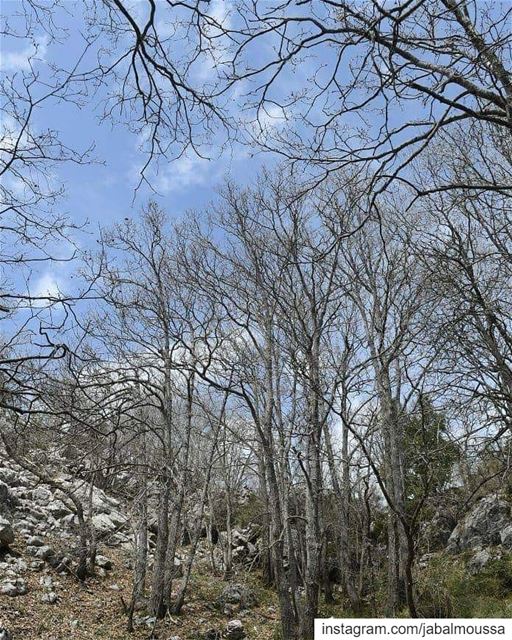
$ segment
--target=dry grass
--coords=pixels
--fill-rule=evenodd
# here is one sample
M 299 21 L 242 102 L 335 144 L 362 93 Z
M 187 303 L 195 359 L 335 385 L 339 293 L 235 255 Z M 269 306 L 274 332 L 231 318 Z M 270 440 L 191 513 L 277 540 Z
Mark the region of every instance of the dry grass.
M 0 625 L 9 628 L 15 640 L 148 640 L 154 638 L 165 640 L 177 636 L 182 640 L 198 640 L 209 628 L 224 629 L 230 618 L 237 617 L 242 620 L 249 640 L 272 640 L 277 621 L 272 591 L 261 588 L 255 576 L 248 577 L 257 592 L 259 604 L 254 609 L 227 617 L 214 604 L 225 583 L 220 578 L 206 574 L 195 574 L 192 579 L 188 597 L 181 615 L 159 621 L 152 636 L 152 627 L 144 623 L 138 625 L 131 635 L 126 630 L 126 620 L 122 600 L 129 602 L 131 587 L 131 571 L 125 567 L 125 557 L 120 552 L 109 549 L 106 553 L 114 562 L 114 567 L 105 578 L 91 578 L 82 586 L 73 576 L 51 573 L 53 580 L 59 585 L 53 590 L 59 595 L 59 601 L 52 605 L 40 602 L 44 589 L 39 583 L 42 572 L 24 574 L 29 590 L 26 595 L 16 597 L 0 596 Z M 112 590 L 112 585 L 118 585 L 119 590 Z

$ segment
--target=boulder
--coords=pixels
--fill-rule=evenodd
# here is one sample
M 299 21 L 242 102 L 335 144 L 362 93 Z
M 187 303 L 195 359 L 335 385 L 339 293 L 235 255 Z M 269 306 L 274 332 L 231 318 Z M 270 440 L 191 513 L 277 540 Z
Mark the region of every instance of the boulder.
M 229 583 L 224 589 L 219 597 L 218 603 L 223 610 L 227 607 L 232 611 L 232 606 L 236 606 L 240 610 L 249 608 L 255 606 L 257 601 L 254 593 L 250 588 L 243 584 L 239 583 Z
M 7 506 L 10 501 L 11 501 L 12 497 L 10 493 L 8 485 L 2 481 L 0 481 L 0 510 L 1 510 Z
M 79 498 L 83 504 L 91 504 L 93 511 L 98 514 L 105 513 L 109 513 L 119 507 L 120 503 L 117 499 L 108 496 L 100 489 L 96 487 L 91 488 L 90 484 L 82 481 L 78 481 L 62 473 L 58 478 L 64 485 L 67 489 L 72 491 L 75 497 Z
M 40 547 L 44 546 L 44 541 L 41 537 L 37 536 L 30 536 L 27 540 L 27 545 L 29 546 Z
M 41 602 L 49 604 L 53 604 L 57 603 L 58 599 L 58 597 L 56 593 L 52 591 L 45 593 L 41 596 Z
M 235 563 L 241 563 L 248 555 L 248 550 L 246 546 L 242 545 L 241 545 L 234 548 L 232 554 L 232 558 Z
M 96 515 L 92 517 L 92 522 L 97 532 L 105 534 L 114 532 L 117 528 L 117 527 L 110 517 L 110 516 L 104 513 Z
M 45 564 L 42 560 L 34 560 L 30 562 L 29 567 L 30 571 L 36 572 L 40 571 L 44 568 Z
M 10 578 L 0 583 L 0 594 L 6 595 L 12 597 L 16 597 L 27 593 L 27 589 L 26 582 L 21 578 Z
M 12 469 L 5 467 L 0 467 L 0 479 L 6 483 L 9 487 L 13 487 L 22 485 L 27 484 L 23 480 L 22 476 Z
M 249 556 L 253 557 L 257 555 L 258 551 L 257 546 L 252 543 L 249 540 L 247 543 L 247 548 Z
M 97 566 L 106 570 L 108 570 L 112 569 L 113 564 L 111 560 L 106 557 L 102 555 L 96 555 L 96 557 L 95 561 Z
M 476 549 L 501 543 L 501 532 L 507 528 L 512 522 L 510 504 L 498 495 L 492 494 L 480 500 L 455 528 L 448 539 L 447 551 L 451 553 L 458 553 L 470 549 Z
M 109 511 L 107 515 L 116 527 L 116 528 L 120 528 L 125 527 L 128 521 L 127 518 L 123 514 L 116 510 L 111 510 L 113 511 Z
M 8 580 L 6 580 L 1 583 L 0 584 L 0 594 L 5 595 L 12 597 L 14 597 L 18 595 L 18 593 L 14 583 Z
M 243 640 L 246 636 L 243 624 L 240 620 L 236 619 L 230 621 L 227 626 L 224 635 L 225 638 L 229 640 Z
M 232 536 L 233 544 L 236 546 L 241 546 L 239 545 L 245 546 L 249 542 L 249 538 L 245 532 L 238 531 L 236 529 L 232 531 Z
M 23 573 L 27 571 L 28 567 L 27 563 L 25 561 L 22 557 L 10 557 L 9 560 L 11 568 L 17 573 Z
M 30 536 L 34 528 L 34 524 L 30 521 L 26 519 L 20 519 L 22 520 L 17 520 L 17 528 L 20 532 L 21 533 L 25 534 L 27 531 Z
M 59 519 L 63 518 L 73 513 L 71 511 L 60 499 L 54 499 L 47 505 L 47 510 L 54 518 Z
M 39 521 L 44 521 L 46 524 L 48 521 L 48 515 L 45 511 L 38 508 L 34 505 L 32 505 L 31 511 L 30 515 L 32 520 L 36 522 Z
M 47 559 L 48 564 L 54 569 L 59 572 L 67 571 L 71 565 L 71 559 L 63 554 L 61 553 L 54 554 L 52 553 Z
M 512 524 L 510 524 L 501 531 L 500 534 L 501 543 L 504 548 L 508 550 L 512 550 Z
M 11 523 L 4 517 L 0 516 L 0 548 L 8 546 L 13 543 L 15 538 L 13 529 Z
M 51 491 L 43 487 L 36 487 L 32 492 L 31 496 L 34 501 L 43 506 L 47 506 L 52 499 L 52 495 Z
M 472 558 L 468 561 L 467 565 L 467 569 L 470 574 L 473 575 L 480 573 L 489 563 L 493 559 L 493 555 L 489 549 L 482 549 L 472 556 Z
M 78 518 L 75 514 L 71 513 L 67 515 L 62 517 L 62 523 L 65 527 L 69 528 L 73 528 L 78 526 L 79 523 Z
M 44 575 L 46 576 L 42 576 L 39 580 L 39 584 L 44 588 L 47 589 L 51 589 L 53 586 L 53 580 L 51 576 L 49 575 Z
M 47 545 L 41 546 L 27 546 L 27 552 L 34 557 L 43 560 L 47 559 L 54 555 L 53 549 Z

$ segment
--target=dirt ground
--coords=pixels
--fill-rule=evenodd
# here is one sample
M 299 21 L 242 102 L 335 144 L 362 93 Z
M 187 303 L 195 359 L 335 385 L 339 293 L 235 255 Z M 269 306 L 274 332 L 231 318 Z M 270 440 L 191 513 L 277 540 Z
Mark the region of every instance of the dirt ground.
M 55 605 L 41 602 L 44 590 L 39 581 L 44 572 L 29 572 L 23 574 L 29 590 L 26 595 L 14 597 L 0 595 L 0 626 L 8 629 L 15 640 L 148 640 L 153 637 L 162 640 L 178 639 L 183 640 L 200 640 L 209 629 L 223 630 L 230 619 L 239 618 L 243 623 L 248 640 L 271 640 L 278 623 L 273 593 L 260 587 L 256 575 L 236 577 L 236 581 L 249 581 L 257 593 L 258 605 L 249 611 L 236 613 L 227 617 L 216 605 L 216 600 L 226 583 L 220 578 L 207 573 L 194 575 L 191 581 L 188 598 L 180 616 L 168 617 L 154 625 L 144 619 L 141 611 L 134 633 L 126 632 L 126 618 L 123 601 L 129 603 L 131 587 L 131 572 L 126 566 L 126 558 L 117 552 L 107 549 L 106 553 L 114 562 L 113 569 L 103 578 L 92 578 L 81 584 L 72 576 L 50 572 L 58 598 Z

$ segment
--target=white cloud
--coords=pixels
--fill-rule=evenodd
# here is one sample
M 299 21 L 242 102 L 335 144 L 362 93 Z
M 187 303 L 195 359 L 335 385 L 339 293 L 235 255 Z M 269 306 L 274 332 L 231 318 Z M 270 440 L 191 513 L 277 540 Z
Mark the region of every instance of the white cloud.
M 232 14 L 232 9 L 230 0 L 212 0 L 208 7 L 207 15 L 214 21 L 204 25 L 204 32 L 211 40 L 203 55 L 198 59 L 198 63 L 193 69 L 194 73 L 198 80 L 205 82 L 215 76 L 214 70 L 225 62 L 226 43 L 223 37 L 223 33 L 231 29 L 233 25 Z
M 286 119 L 286 115 L 284 109 L 280 106 L 276 104 L 267 106 L 266 104 L 259 112 L 258 115 L 258 124 L 262 131 L 266 131 L 274 128 L 283 123 Z
M 32 42 L 27 44 L 24 48 L 18 51 L 6 51 L 6 44 L 0 50 L 0 71 L 27 71 L 31 69 L 31 64 L 34 60 L 41 61 L 45 59 L 47 48 L 47 38 L 41 37 Z
M 59 279 L 55 273 L 48 271 L 41 275 L 36 282 L 33 290 L 32 291 L 32 296 L 38 298 L 43 298 L 47 297 L 54 298 L 58 298 L 60 295 L 61 284 Z
M 246 127 L 253 140 L 258 140 L 262 143 L 264 143 L 276 134 L 276 130 L 282 129 L 286 122 L 287 118 L 287 114 L 283 108 L 276 104 L 268 104 L 263 106 L 258 110 L 256 115 L 251 114 L 241 120 L 241 126 Z
M 212 0 L 209 6 L 208 14 L 224 29 L 230 29 L 232 26 L 232 9 L 230 0 Z
M 27 132 L 26 131 L 20 136 L 20 125 L 9 115 L 4 115 L 0 124 L 0 138 L 2 142 L 2 148 L 0 152 L 0 160 L 6 161 L 15 149 L 26 144 L 28 140 Z
M 192 155 L 186 154 L 160 168 L 160 169 L 154 180 L 150 181 L 156 190 L 164 195 L 173 192 L 180 191 L 193 186 L 198 186 L 205 183 L 211 176 L 212 163 L 208 160 Z

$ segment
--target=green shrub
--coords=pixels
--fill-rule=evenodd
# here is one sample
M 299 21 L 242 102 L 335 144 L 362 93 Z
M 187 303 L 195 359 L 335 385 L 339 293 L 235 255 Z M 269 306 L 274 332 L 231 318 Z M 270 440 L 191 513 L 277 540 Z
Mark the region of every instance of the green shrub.
M 272 640 L 282 640 L 282 635 L 281 624 L 279 623 L 278 622 L 275 626 L 272 638 Z
M 467 556 L 460 556 L 453 559 L 442 554 L 431 560 L 427 567 L 417 571 L 416 584 L 418 608 L 422 616 L 427 617 L 483 618 L 494 617 L 512 617 L 512 559 L 510 555 L 492 561 L 479 573 L 471 576 L 466 569 Z

